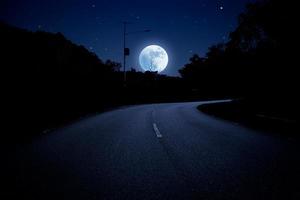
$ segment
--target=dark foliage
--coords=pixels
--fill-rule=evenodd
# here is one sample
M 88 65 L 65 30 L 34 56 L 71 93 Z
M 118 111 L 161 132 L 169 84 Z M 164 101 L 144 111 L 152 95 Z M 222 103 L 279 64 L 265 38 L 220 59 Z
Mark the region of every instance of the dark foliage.
M 118 69 L 120 65 L 111 61 L 103 62 L 94 54 L 90 52 L 82 46 L 76 45 L 69 41 L 60 33 L 54 34 L 43 32 L 32 32 L 12 27 L 3 23 L 0 24 L 1 62 L 2 71 L 4 70 L 6 88 L 5 97 L 9 111 L 12 116 L 10 122 L 17 124 L 16 128 L 21 128 L 24 135 L 32 135 L 38 132 L 64 122 L 65 121 L 104 107 L 105 102 L 110 102 L 112 98 L 105 95 L 106 91 L 105 82 L 108 76 Z M 14 136 L 17 132 L 17 129 L 11 129 Z
M 179 72 L 188 84 L 202 90 L 206 93 L 221 94 L 228 94 L 234 97 L 243 97 L 249 99 L 255 104 L 264 109 L 282 112 L 293 115 L 295 114 L 294 108 L 297 102 L 297 85 L 298 73 L 296 68 L 299 64 L 298 55 L 297 56 L 299 46 L 298 39 L 299 34 L 296 25 L 299 18 L 299 12 L 296 11 L 297 5 L 291 2 L 282 4 L 282 2 L 277 0 L 270 0 L 268 1 L 261 1 L 247 5 L 245 12 L 240 15 L 238 19 L 238 27 L 230 35 L 229 41 L 224 44 L 219 44 L 211 47 L 204 58 L 195 55 L 190 59 L 190 63 L 184 66 Z

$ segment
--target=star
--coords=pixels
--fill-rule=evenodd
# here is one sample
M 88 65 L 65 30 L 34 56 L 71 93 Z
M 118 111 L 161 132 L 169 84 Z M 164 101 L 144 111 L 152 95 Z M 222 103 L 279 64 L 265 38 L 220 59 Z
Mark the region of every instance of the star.
M 222 6 L 219 7 L 220 10 L 224 10 L 224 7 Z
M 94 8 L 97 6 L 94 4 L 93 3 L 91 7 Z

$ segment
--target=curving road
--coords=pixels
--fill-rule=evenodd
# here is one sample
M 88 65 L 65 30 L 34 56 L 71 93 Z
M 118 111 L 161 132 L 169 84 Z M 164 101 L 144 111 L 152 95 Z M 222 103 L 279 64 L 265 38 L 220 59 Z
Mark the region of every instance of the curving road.
M 17 165 L 14 174 L 16 182 L 15 194 L 26 199 L 153 199 L 278 199 L 300 199 L 299 171 L 300 167 L 299 144 L 297 140 L 254 131 L 233 123 L 215 118 L 199 112 L 196 108 L 201 102 L 179 103 L 142 105 L 124 108 L 90 117 L 41 137 L 28 144 L 18 146 L 16 152 Z

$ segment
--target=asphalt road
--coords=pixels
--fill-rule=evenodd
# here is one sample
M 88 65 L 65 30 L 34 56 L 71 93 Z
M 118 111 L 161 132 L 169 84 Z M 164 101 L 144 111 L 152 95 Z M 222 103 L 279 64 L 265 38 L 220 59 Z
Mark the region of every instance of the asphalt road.
M 37 138 L 29 144 L 22 144 L 17 147 L 15 157 L 16 163 L 13 175 L 16 181 L 14 194 L 25 199 L 173 199 L 296 199 L 300 199 L 299 166 L 299 141 L 286 137 L 251 130 L 234 123 L 215 118 L 199 112 L 196 108 L 201 102 L 180 103 L 141 105 L 116 110 L 93 116 Z

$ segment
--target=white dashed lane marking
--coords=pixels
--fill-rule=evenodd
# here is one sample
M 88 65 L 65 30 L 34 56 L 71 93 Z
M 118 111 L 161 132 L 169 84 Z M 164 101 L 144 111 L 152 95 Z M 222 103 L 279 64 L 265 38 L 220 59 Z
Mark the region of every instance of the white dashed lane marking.
M 156 134 L 157 138 L 162 138 L 162 136 L 156 124 L 157 123 L 153 123 L 153 127 L 154 131 Z

